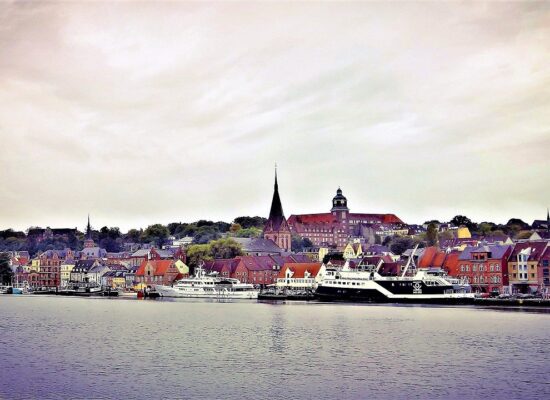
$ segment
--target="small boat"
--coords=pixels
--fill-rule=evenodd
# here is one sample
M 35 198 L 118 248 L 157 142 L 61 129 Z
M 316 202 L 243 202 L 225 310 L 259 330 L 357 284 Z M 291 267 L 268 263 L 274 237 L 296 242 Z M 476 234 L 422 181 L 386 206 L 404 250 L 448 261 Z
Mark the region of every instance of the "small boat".
M 61 289 L 57 293 L 58 295 L 67 296 L 82 296 L 84 297 L 98 295 L 102 295 L 103 293 L 102 287 L 94 283 L 75 283 Z
M 11 292 L 11 286 L 0 285 L 0 294 L 10 294 Z

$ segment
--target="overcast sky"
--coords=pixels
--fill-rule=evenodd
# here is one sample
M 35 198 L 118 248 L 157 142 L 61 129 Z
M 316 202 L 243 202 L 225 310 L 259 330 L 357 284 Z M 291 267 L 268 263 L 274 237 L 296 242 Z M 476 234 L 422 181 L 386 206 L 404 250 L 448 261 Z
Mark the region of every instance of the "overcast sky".
M 446 220 L 461 212 L 476 221 L 504 222 L 512 215 L 528 221 L 545 218 L 550 199 L 550 2 L 445 4 L 307 3 L 56 3 L 1 2 L 0 11 L 0 229 L 39 226 L 84 228 L 89 211 L 94 226 L 144 227 L 155 222 L 192 221 L 201 218 L 229 221 L 240 215 L 268 215 L 272 193 L 274 163 L 278 162 L 280 191 L 285 214 L 327 212 L 338 185 L 342 187 L 352 212 L 392 212 L 411 224 L 434 218 Z

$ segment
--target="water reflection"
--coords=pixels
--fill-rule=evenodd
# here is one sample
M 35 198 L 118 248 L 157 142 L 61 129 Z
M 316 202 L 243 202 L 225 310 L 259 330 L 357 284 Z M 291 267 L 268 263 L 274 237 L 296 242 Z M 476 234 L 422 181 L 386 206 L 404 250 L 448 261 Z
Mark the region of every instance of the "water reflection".
M 549 314 L 463 307 L 432 307 L 295 303 L 289 304 L 191 299 L 128 301 L 109 299 L 91 299 L 19 297 L 0 297 L 0 398 L 222 398 L 227 399 L 260 398 L 280 399 L 299 398 L 333 399 L 458 398 L 550 398 L 548 358 L 550 323 Z

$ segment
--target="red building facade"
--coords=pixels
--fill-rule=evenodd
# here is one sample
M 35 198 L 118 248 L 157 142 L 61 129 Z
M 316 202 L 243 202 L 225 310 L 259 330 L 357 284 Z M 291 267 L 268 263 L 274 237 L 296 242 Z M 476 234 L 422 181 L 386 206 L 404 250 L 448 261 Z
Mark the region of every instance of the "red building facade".
M 461 253 L 458 259 L 457 273 L 458 277 L 467 279 L 472 287 L 473 291 L 484 293 L 496 292 L 503 293 L 503 288 L 509 285 L 508 269 L 507 262 L 512 250 L 512 246 L 506 245 L 491 245 L 493 246 L 468 247 Z

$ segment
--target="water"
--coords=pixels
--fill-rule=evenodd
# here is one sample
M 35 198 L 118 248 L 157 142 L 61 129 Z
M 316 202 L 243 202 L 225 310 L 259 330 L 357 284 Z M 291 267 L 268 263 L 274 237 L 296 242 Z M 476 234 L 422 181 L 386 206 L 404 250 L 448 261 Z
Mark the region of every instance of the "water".
M 273 304 L 249 302 L 169 301 L 16 296 L 0 296 L 0 398 L 45 398 L 242 399 L 366 399 L 435 399 L 463 398 L 550 399 L 550 314 L 463 308 L 297 303 Z

